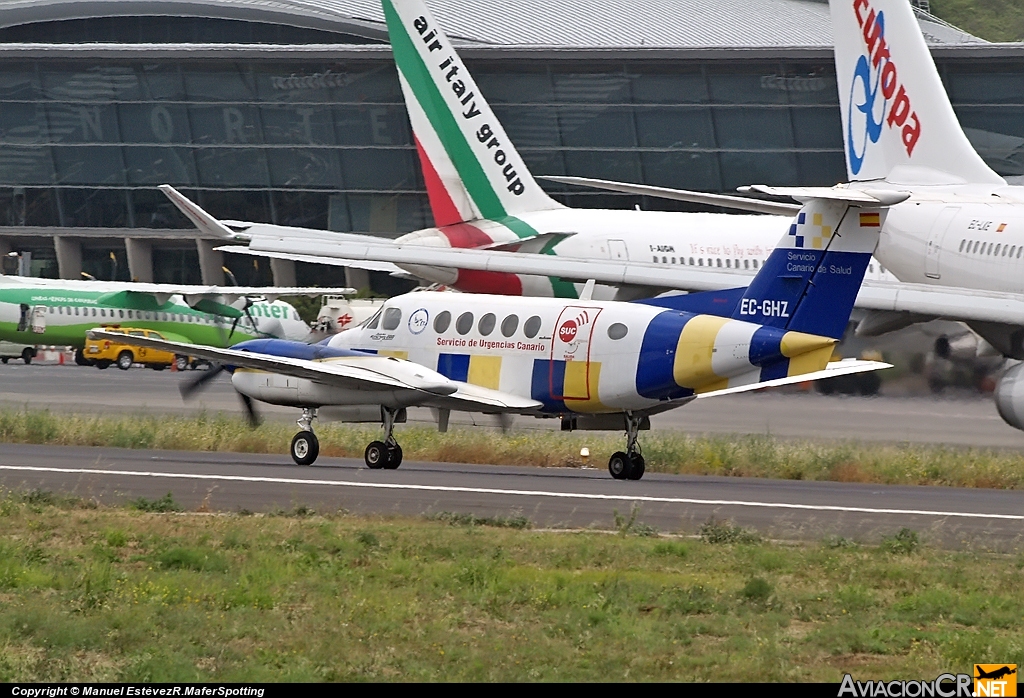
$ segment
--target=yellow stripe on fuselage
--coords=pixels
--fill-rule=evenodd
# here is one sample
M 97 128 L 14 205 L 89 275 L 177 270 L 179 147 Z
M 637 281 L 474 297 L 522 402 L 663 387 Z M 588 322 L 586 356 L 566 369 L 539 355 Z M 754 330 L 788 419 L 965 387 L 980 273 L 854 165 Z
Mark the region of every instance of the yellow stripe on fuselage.
M 472 355 L 470 359 L 467 377 L 467 383 L 495 390 L 499 390 L 501 372 L 502 356 L 480 356 Z
M 563 400 L 568 408 L 578 413 L 593 413 L 610 411 L 600 402 L 598 389 L 599 385 L 601 362 L 569 361 L 565 363 L 563 391 Z
M 390 357 L 406 360 L 408 359 L 409 353 L 408 351 L 394 350 L 380 350 L 378 353 L 379 356 Z
M 722 328 L 731 319 L 707 315 L 698 315 L 685 324 L 679 336 L 673 368 L 673 376 L 677 385 L 692 389 L 703 388 L 710 383 L 719 383 L 721 378 L 712 371 L 712 360 L 716 338 Z

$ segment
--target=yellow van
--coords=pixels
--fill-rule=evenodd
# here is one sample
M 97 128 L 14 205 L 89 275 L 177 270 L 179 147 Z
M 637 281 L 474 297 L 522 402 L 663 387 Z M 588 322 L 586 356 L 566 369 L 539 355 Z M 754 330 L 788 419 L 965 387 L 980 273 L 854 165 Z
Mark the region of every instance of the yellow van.
M 105 339 L 94 340 L 87 338 L 84 350 L 85 360 L 100 369 L 105 369 L 115 363 L 121 370 L 129 370 L 134 363 L 139 363 L 156 370 L 161 370 L 174 364 L 179 371 L 189 366 L 189 357 L 177 355 L 169 352 L 123 344 Z M 107 326 L 102 328 L 108 332 L 135 336 L 186 342 L 185 338 L 177 336 L 169 336 L 152 330 L 144 329 L 125 328 L 117 326 Z

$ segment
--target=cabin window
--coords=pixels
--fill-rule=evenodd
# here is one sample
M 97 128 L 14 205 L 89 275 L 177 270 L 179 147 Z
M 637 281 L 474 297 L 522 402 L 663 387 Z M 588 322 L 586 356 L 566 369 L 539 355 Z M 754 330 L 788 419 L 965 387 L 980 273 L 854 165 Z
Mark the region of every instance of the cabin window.
M 987 255 L 991 257 L 993 249 L 994 244 L 992 243 L 988 243 L 987 248 Z
M 451 321 L 451 313 L 446 310 L 438 314 L 435 318 L 433 326 L 436 333 L 441 334 L 445 332 L 449 328 Z
M 541 318 L 538 316 L 531 316 L 524 324 L 524 335 L 528 338 L 534 338 L 539 332 L 541 325 Z
M 628 329 L 626 325 L 622 323 L 614 323 L 609 326 L 607 333 L 610 339 L 615 340 L 621 339 L 627 335 Z
M 519 319 L 517 315 L 513 314 L 506 317 L 501 324 L 501 332 L 503 336 L 507 338 L 512 336 L 516 332 L 519 323 Z
M 55 312 L 55 310 L 53 306 L 50 306 L 48 309 L 48 313 L 50 314 L 54 314 Z
M 965 246 L 966 240 L 962 240 L 959 247 L 959 251 L 962 252 L 963 252 Z
M 494 329 L 496 322 L 496 317 L 494 313 L 488 313 L 481 317 L 478 326 L 478 331 L 483 336 L 488 336 Z
M 694 258 L 689 258 L 688 264 L 692 266 L 693 264 L 694 266 Z
M 702 259 L 698 259 L 698 266 L 703 266 L 703 259 L 701 258 Z
M 731 268 L 731 259 L 726 259 L 726 266 L 727 268 Z
M 386 308 L 383 314 L 382 329 L 387 330 L 395 330 L 399 326 L 402 315 L 401 309 L 392 307 L 393 308 Z
M 124 317 L 124 311 L 125 310 L 121 309 L 117 312 L 119 313 L 119 316 L 122 320 Z
M 63 307 L 58 307 L 58 314 L 63 314 Z
M 1002 244 L 998 244 L 995 246 L 995 250 L 994 254 L 997 256 L 999 256 L 1001 245 Z
M 1016 256 L 1019 260 L 1022 256 L 1022 252 L 1024 252 L 1024 246 L 1019 246 L 1021 247 L 1018 247 Z
M 755 259 L 753 261 L 752 259 L 753 267 L 756 271 L 759 267 L 759 261 Z
M 658 262 L 658 258 L 655 254 L 652 258 L 653 263 L 657 263 Z
M 1011 246 L 1010 250 L 1009 251 L 1008 256 L 1012 258 L 1013 257 L 1016 250 L 1016 246 Z
M 717 261 L 717 267 L 720 268 L 722 267 L 722 260 L 723 259 L 719 258 L 715 261 Z
M 873 264 L 869 263 L 868 268 L 869 272 L 874 273 L 874 268 Z
M 662 263 L 667 263 L 667 257 L 663 256 L 661 259 Z
M 75 307 L 74 309 L 74 313 L 77 317 L 80 313 L 79 312 L 79 308 L 77 307 Z
M 1006 246 L 1004 245 L 1003 249 L 1002 256 L 1007 256 L 1008 250 L 1008 246 Z
M 671 259 L 671 264 L 676 264 L 676 259 L 677 258 L 673 257 Z
M 472 312 L 465 312 L 459 316 L 456 322 L 456 331 L 461 335 L 467 334 L 472 328 L 474 320 L 474 316 Z
M 744 260 L 744 268 L 745 270 L 749 270 L 749 260 Z

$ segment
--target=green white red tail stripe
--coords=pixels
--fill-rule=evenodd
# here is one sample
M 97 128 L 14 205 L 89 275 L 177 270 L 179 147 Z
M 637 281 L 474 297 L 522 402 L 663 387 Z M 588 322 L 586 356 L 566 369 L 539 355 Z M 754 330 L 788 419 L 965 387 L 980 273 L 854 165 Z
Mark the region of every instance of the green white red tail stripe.
M 425 5 L 419 0 L 382 0 L 392 46 L 424 173 L 431 204 L 438 226 L 483 218 L 501 222 L 508 217 L 529 212 L 561 208 L 537 184 L 467 70 Z M 509 228 L 522 237 L 518 227 L 513 223 Z

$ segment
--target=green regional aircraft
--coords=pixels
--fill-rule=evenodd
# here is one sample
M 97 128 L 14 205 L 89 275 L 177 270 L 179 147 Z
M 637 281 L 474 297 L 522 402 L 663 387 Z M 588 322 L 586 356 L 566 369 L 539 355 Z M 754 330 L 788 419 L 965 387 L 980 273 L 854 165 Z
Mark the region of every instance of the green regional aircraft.
M 181 336 L 192 343 L 223 348 L 249 339 L 270 337 L 303 341 L 310 338 L 310 329 L 292 305 L 277 299 L 282 296 L 348 295 L 355 291 L 349 288 L 206 286 L 123 282 L 53 280 L 28 277 L 0 276 L 0 340 L 23 344 L 73 346 L 76 350 L 76 362 L 87 363 L 82 352 L 87 330 L 104 325 L 149 329 Z

